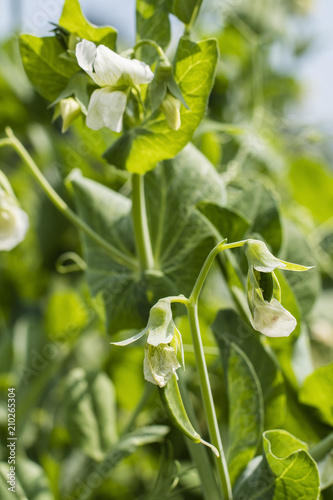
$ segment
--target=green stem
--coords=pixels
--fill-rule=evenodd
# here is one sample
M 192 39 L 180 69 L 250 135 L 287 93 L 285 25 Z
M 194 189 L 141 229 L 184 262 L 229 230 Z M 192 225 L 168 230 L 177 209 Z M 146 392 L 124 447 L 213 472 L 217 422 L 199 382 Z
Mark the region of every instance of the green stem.
M 97 233 L 78 216 L 74 213 L 64 201 L 56 192 L 48 182 L 43 175 L 28 152 L 21 143 L 14 135 L 10 128 L 6 128 L 7 139 L 0 141 L 0 147 L 3 145 L 10 145 L 14 149 L 29 168 L 31 172 L 50 200 L 66 218 L 84 232 L 107 252 L 114 261 L 136 272 L 138 268 L 136 260 L 125 255 L 116 248 Z
M 197 303 L 201 290 L 216 256 L 224 250 L 229 249 L 235 248 L 243 246 L 246 240 L 239 241 L 234 243 L 226 244 L 224 240 L 216 245 L 212 250 L 206 259 L 201 270 L 194 286 L 189 300 L 194 303 Z
M 194 24 L 198 16 L 199 12 L 202 2 L 202 0 L 197 0 L 197 2 L 193 10 L 191 18 L 188 24 L 185 24 L 185 28 L 184 33 L 185 36 L 189 36 L 192 30 Z
M 188 314 L 197 367 L 199 375 L 200 384 L 211 443 L 218 449 L 220 456 L 216 459 L 219 476 L 222 488 L 223 494 L 225 500 L 232 500 L 232 490 L 228 470 L 221 439 L 215 409 L 204 352 L 204 350 L 201 338 L 199 324 L 197 306 L 196 302 L 188 306 Z
M 140 40 L 133 48 L 133 52 L 134 52 L 142 46 L 144 45 L 148 45 L 154 48 L 162 59 L 167 59 L 163 50 L 157 43 L 152 40 L 148 39 L 142 39 L 144 40 Z
M 333 433 L 331 433 L 325 438 L 310 449 L 309 452 L 313 459 L 317 462 L 318 462 L 323 459 L 326 455 L 332 451 L 333 447 Z
M 146 209 L 144 190 L 144 176 L 139 174 L 133 174 L 132 179 L 132 214 L 137 252 L 142 270 L 154 270 L 154 259 L 151 244 Z

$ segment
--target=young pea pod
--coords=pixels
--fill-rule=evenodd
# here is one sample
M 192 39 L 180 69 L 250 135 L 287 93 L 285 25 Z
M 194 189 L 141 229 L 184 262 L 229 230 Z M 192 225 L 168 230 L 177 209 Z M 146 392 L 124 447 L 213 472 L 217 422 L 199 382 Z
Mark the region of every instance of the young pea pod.
M 215 455 L 218 457 L 220 452 L 212 445 L 203 440 L 200 435 L 196 432 L 191 423 L 186 412 L 181 396 L 178 385 L 176 375 L 173 375 L 166 385 L 159 389 L 161 398 L 170 421 L 187 437 L 196 443 L 201 443 L 211 448 Z

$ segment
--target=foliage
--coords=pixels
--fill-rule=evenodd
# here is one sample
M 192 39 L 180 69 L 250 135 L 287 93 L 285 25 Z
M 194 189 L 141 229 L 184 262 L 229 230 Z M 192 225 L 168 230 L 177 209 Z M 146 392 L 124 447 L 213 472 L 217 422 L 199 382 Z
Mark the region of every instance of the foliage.
M 212 437 L 211 422 L 202 406 L 203 366 L 193 334 L 193 323 L 201 333 L 234 499 L 329 499 L 332 492 L 332 386 L 333 370 L 332 291 L 333 265 L 331 204 L 333 179 L 329 155 L 313 130 L 288 123 L 286 109 L 299 95 L 302 83 L 272 65 L 272 50 L 281 43 L 295 61 L 300 56 L 302 39 L 291 41 L 281 27 L 305 14 L 300 2 L 242 1 L 236 4 L 178 0 L 136 0 L 137 45 L 121 55 L 146 62 L 156 74 L 152 83 L 112 90 L 126 93 L 127 104 L 121 136 L 105 128 L 96 132 L 87 127 L 84 120 L 94 92 L 101 91 L 76 62 L 75 47 L 82 38 L 116 51 L 117 31 L 112 27 L 95 27 L 85 19 L 78 0 L 66 0 L 61 18 L 49 38 L 21 34 L 18 48 L 25 72 L 21 69 L 16 41 L 7 41 L 1 48 L 0 90 L 0 130 L 11 125 L 46 178 L 38 186 L 21 159 L 27 160 L 8 130 L 4 139 L 16 149 L 2 147 L 0 164 L 31 224 L 25 240 L 11 252 L 0 252 L 0 336 L 1 442 L 7 442 L 7 388 L 16 387 L 16 434 L 18 438 L 15 498 L 37 500 L 161 498 L 169 499 L 222 498 L 212 451 L 183 437 L 180 427 L 194 430 L 222 451 Z M 175 332 L 179 328 L 184 344 L 186 371 L 179 369 L 179 393 L 175 376 L 165 391 L 164 408 L 155 387 L 143 381 L 144 337 L 129 347 L 109 345 L 139 333 L 147 324 L 151 307 L 167 296 L 175 322 L 172 341 L 161 345 L 180 353 L 182 343 Z M 267 337 L 255 330 L 247 300 L 249 274 L 243 241 L 262 240 L 280 263 L 286 261 L 315 267 L 306 272 L 273 271 L 270 298 L 259 270 L 253 269 L 263 302 L 275 299 L 298 321 L 295 330 L 286 338 Z M 162 88 L 178 101 L 172 111 L 180 120 L 180 127 L 174 130 L 162 108 L 157 69 L 168 68 Z M 73 97 L 80 112 L 67 133 L 61 135 L 59 101 Z M 214 244 L 222 241 L 199 301 L 199 318 L 194 307 L 204 282 L 197 284 Z M 7 499 L 8 450 L 1 446 L 0 493 Z M 171 41 L 170 16 L 185 25 L 176 49 L 165 53 Z M 181 404 L 178 430 L 174 411 L 167 406 L 176 395 Z

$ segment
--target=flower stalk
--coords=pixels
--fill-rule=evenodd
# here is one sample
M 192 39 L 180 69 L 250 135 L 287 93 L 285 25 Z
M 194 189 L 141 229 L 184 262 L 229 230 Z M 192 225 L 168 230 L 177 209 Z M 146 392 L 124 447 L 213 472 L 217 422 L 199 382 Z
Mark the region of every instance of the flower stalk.
M 137 271 L 138 267 L 136 260 L 124 254 L 98 234 L 77 215 L 75 214 L 65 202 L 56 192 L 48 182 L 41 172 L 32 158 L 20 141 L 16 138 L 11 129 L 8 127 L 5 129 L 8 139 L 1 140 L 0 145 L 10 145 L 18 154 L 27 166 L 50 200 L 65 217 L 72 223 L 80 229 L 105 250 L 110 256 L 114 260 L 125 267 L 134 271 Z

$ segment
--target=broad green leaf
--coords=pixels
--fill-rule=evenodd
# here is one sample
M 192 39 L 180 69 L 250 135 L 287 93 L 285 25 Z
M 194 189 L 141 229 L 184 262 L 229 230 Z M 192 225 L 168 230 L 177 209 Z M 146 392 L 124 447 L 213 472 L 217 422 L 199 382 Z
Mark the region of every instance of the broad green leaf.
M 263 411 L 263 401 L 261 387 L 253 366 L 246 354 L 234 343 L 229 341 L 226 337 L 219 337 L 218 341 L 223 362 L 223 366 L 226 379 L 228 396 L 229 416 L 229 426 L 228 435 L 229 439 L 228 460 L 228 467 L 232 485 L 239 475 L 245 468 L 249 461 L 253 458 L 258 447 L 261 436 L 264 416 Z
M 305 379 L 304 383 L 299 392 L 299 399 L 301 403 L 316 408 L 321 420 L 333 427 L 333 363 L 320 367 Z
M 281 430 L 266 431 L 263 435 L 263 458 L 256 457 L 244 472 L 236 486 L 234 492 L 234 500 L 290 500 L 309 499 L 318 500 L 320 495 L 318 470 L 315 462 L 308 453 L 306 444 L 285 431 Z
M 319 160 L 308 158 L 298 158 L 291 164 L 289 177 L 293 192 L 293 196 L 296 201 L 310 210 L 313 215 L 319 222 L 323 222 L 332 217 L 333 207 L 333 199 L 332 195 L 333 189 L 333 178 L 332 173 L 327 166 Z M 320 199 L 317 197 L 320 193 Z
M 278 204 L 274 192 L 263 183 L 259 181 L 237 181 L 237 183 L 231 184 L 228 191 L 229 197 L 228 208 L 234 209 L 252 223 L 249 229 L 252 234 L 257 233 L 268 243 L 272 250 L 272 254 L 276 254 L 279 250 L 282 242 L 282 231 L 281 222 Z
M 202 0 L 173 0 L 172 7 L 172 13 L 180 19 L 184 24 L 188 24 L 191 20 L 193 14 L 195 10 L 199 10 L 202 2 Z
M 215 169 L 203 155 L 192 145 L 188 145 L 174 160 L 165 162 L 156 169 L 145 176 L 145 190 L 148 221 L 155 264 L 155 270 L 138 275 L 113 262 L 107 254 L 92 241 L 84 237 L 84 247 L 85 259 L 88 265 L 87 278 L 93 295 L 101 294 L 104 298 L 110 332 L 114 333 L 121 329 L 140 328 L 145 327 L 150 309 L 161 297 L 182 293 L 189 294 L 202 265 L 213 245 L 210 231 L 206 224 L 194 209 L 195 205 L 203 199 L 222 204 L 226 201 L 224 187 Z M 133 256 L 134 251 L 130 200 L 95 182 L 79 176 L 72 177 L 70 181 L 81 217 L 100 234 L 120 250 Z
M 23 65 L 26 73 L 31 82 L 37 90 L 42 96 L 50 101 L 54 101 L 66 86 L 69 80 L 79 69 L 76 63 L 61 57 L 64 52 L 64 48 L 56 37 L 49 37 L 41 38 L 25 34 L 20 36 L 20 49 Z
M 313 306 L 320 291 L 321 287 L 321 282 L 319 270 L 316 267 L 305 272 L 284 272 L 285 276 L 293 291 L 303 314 L 307 315 Z M 284 243 L 280 257 L 284 260 L 308 266 L 316 266 L 316 261 L 312 251 L 306 238 L 294 224 L 288 221 L 284 221 Z
M 242 239 L 250 224 L 247 219 L 235 211 L 222 206 L 204 201 L 198 204 L 197 208 L 218 231 L 223 238 L 227 238 L 229 243 Z
M 104 156 L 112 164 L 120 168 L 125 168 L 129 171 L 142 174 L 155 168 L 157 163 L 163 160 L 172 158 L 179 153 L 189 141 L 204 115 L 207 102 L 213 83 L 218 54 L 216 40 L 208 39 L 195 44 L 186 38 L 181 38 L 176 54 L 175 73 L 175 78 L 185 99 L 189 109 L 182 106 L 181 111 L 181 128 L 176 131 L 169 127 L 163 114 L 157 111 L 145 122 L 144 126 L 132 129 L 123 136 L 107 150 Z M 124 141 L 128 149 L 124 151 Z
M 107 46 L 111 49 L 114 49 L 117 37 L 117 33 L 115 29 L 111 27 L 98 27 L 88 22 L 82 12 L 80 5 L 79 0 L 66 0 L 63 9 L 61 17 L 59 21 L 59 25 L 80 38 L 89 40 L 97 44 L 103 44 Z
M 137 34 L 136 38 L 138 42 L 143 39 L 149 39 L 155 41 L 162 49 L 166 49 L 170 41 L 170 34 L 171 36 L 169 14 L 170 0 L 136 0 L 136 26 Z M 146 46 L 141 49 L 142 58 L 149 63 L 157 59 L 158 55 L 154 48 Z
M 116 432 L 114 390 L 110 380 L 103 372 L 87 374 L 82 368 L 76 368 L 71 371 L 66 379 L 66 389 L 65 396 L 67 419 L 67 425 L 74 445 L 80 448 L 90 457 L 98 461 L 103 459 L 116 438 Z
M 230 342 L 236 343 L 246 355 L 250 361 L 255 371 L 260 384 L 263 397 L 264 411 L 264 429 L 269 429 L 282 427 L 285 419 L 286 400 L 284 382 L 283 376 L 274 359 L 269 348 L 261 344 L 259 334 L 254 331 L 252 327 L 241 319 L 233 309 L 219 311 L 212 328 L 219 343 L 224 337 Z
M 0 463 L 0 490 L 1 498 L 5 500 L 13 499 L 14 500 L 53 500 L 53 498 L 48 481 L 43 469 L 36 463 L 25 458 L 18 457 L 15 466 L 15 487 L 14 491 L 8 491 L 8 488 L 13 486 L 7 483 L 8 477 L 7 475 L 10 471 L 8 463 Z

